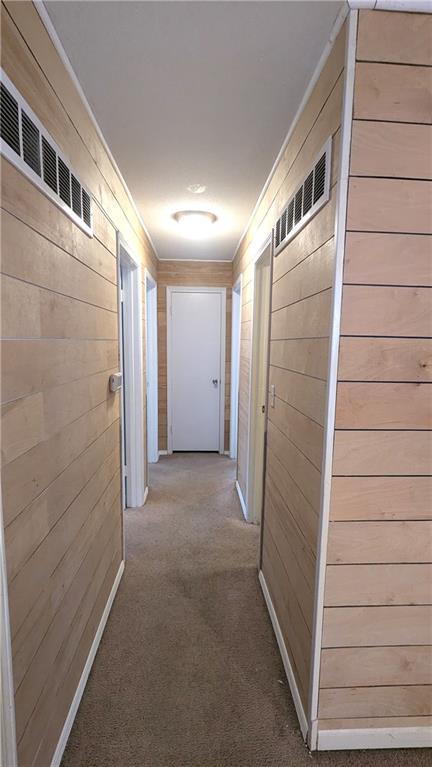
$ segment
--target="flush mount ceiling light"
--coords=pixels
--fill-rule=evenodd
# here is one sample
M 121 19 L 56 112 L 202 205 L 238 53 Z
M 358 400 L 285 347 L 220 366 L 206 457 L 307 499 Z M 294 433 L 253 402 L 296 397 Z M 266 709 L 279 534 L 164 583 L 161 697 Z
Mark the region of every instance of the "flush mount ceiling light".
M 198 239 L 206 237 L 211 234 L 211 227 L 217 220 L 217 216 L 213 213 L 208 211 L 194 210 L 185 210 L 174 213 L 173 218 L 179 225 L 183 235 L 192 239 Z
M 201 194 L 205 192 L 206 190 L 206 186 L 202 184 L 196 183 L 198 184 L 192 184 L 187 187 L 187 191 L 188 191 L 194 194 Z

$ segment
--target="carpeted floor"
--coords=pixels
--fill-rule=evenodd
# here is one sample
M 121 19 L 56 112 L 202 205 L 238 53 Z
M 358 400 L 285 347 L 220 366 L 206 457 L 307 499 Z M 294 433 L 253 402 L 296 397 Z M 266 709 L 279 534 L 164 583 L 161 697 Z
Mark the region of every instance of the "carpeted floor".
M 229 459 L 211 454 L 179 454 L 162 459 L 151 470 L 151 491 L 146 507 L 126 512 L 127 565 L 62 762 L 62 767 L 314 767 L 425 767 L 430 764 L 430 755 L 424 750 L 344 752 L 309 754 L 302 740 L 278 650 L 257 579 L 258 528 L 244 524 L 234 486 L 234 465 Z

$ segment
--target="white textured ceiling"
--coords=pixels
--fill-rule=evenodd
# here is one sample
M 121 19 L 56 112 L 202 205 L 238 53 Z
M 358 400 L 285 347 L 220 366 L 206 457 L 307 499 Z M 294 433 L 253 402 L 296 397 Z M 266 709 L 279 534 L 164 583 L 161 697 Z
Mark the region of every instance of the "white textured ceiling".
M 342 2 L 246 2 L 45 2 L 47 10 L 100 126 L 148 228 L 160 258 L 230 260 L 253 209 L 327 41 Z M 210 239 L 192 242 L 179 236 L 178 226 L 170 216 L 177 209 L 205 208 L 219 215 Z M 207 185 L 206 193 L 197 196 L 187 191 L 188 185 L 197 183 Z

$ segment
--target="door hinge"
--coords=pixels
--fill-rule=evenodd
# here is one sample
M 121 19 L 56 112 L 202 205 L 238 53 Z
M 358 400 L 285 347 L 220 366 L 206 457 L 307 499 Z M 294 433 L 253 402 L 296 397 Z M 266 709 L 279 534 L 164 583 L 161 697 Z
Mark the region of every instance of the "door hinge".
M 124 301 L 124 293 L 123 289 L 120 289 L 120 302 L 123 303 Z
M 123 466 L 123 471 L 124 477 L 127 477 L 128 475 L 128 469 L 126 465 Z

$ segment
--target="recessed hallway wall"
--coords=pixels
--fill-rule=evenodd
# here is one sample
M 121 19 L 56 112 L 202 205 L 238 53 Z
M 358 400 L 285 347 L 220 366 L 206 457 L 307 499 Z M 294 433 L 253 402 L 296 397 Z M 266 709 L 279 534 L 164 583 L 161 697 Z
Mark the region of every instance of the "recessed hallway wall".
M 167 330 L 166 307 L 166 286 L 209 287 L 226 287 L 226 343 L 225 376 L 225 450 L 229 450 L 230 418 L 229 400 L 230 396 L 231 338 L 232 288 L 232 262 L 219 262 L 159 260 L 158 265 L 157 279 L 158 283 L 158 362 L 159 384 L 159 449 L 165 451 L 167 447 Z
M 340 129 L 343 95 L 346 30 L 343 26 L 293 132 L 234 260 L 234 280 L 242 272 L 243 282 L 238 478 L 243 497 L 247 498 L 247 443 L 249 427 L 249 376 L 251 347 L 254 257 L 257 245 L 269 233 L 291 197 L 308 174 L 325 142 L 332 136 L 332 160 L 329 201 L 273 260 L 273 274 L 270 341 L 269 386 L 275 385 L 275 405 L 268 408 L 263 545 L 261 566 L 282 630 L 304 707 L 307 711 L 311 657 L 315 572 L 320 507 L 321 471 L 324 437 L 328 348 L 335 249 L 335 214 L 338 184 Z

